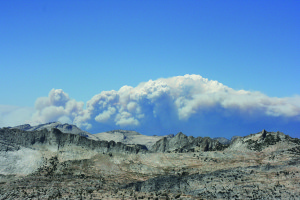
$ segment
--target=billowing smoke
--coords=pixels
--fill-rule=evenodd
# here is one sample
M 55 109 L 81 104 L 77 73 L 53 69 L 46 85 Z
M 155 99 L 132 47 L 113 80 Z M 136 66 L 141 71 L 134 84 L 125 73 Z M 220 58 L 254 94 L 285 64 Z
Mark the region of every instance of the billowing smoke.
M 70 99 L 68 94 L 67 94 L 61 89 L 52 89 L 49 93 L 48 97 L 41 97 L 36 100 L 35 105 L 36 112 L 34 114 L 32 118 L 34 123 L 43 123 L 48 122 L 59 121 L 63 123 L 73 123 L 74 119 L 81 114 L 82 116 L 84 103 L 82 102 L 76 102 L 76 100 L 72 99 Z
M 224 85 L 216 81 L 212 81 L 197 75 L 186 75 L 167 78 L 162 78 L 157 80 L 140 83 L 137 87 L 125 86 L 121 87 L 118 91 L 104 91 L 96 95 L 88 101 L 84 110 L 84 102 L 77 102 L 60 89 L 52 89 L 47 97 L 42 97 L 37 99 L 35 106 L 36 111 L 32 117 L 32 121 L 42 123 L 52 121 L 59 121 L 73 123 L 84 129 L 94 133 L 116 129 L 130 129 L 139 131 L 144 134 L 155 134 L 160 135 L 174 133 L 181 131 L 189 135 L 224 136 L 228 137 L 234 135 L 248 134 L 252 132 L 257 132 L 264 128 L 274 131 L 299 132 L 300 112 L 300 96 L 284 98 L 269 97 L 259 92 L 253 92 L 242 90 L 235 90 Z

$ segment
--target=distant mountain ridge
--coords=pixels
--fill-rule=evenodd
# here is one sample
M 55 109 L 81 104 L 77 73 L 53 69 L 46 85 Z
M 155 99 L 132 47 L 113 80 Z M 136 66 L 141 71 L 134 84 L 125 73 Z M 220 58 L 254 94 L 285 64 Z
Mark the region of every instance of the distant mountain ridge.
M 94 137 L 94 135 L 86 131 L 84 131 L 79 128 L 75 125 L 71 125 L 66 123 L 64 124 L 63 124 L 59 122 L 51 122 L 47 123 L 41 124 L 34 126 L 29 125 L 31 124 L 26 124 L 13 127 L 10 127 L 10 129 L 18 129 L 26 131 L 37 131 L 41 130 L 46 129 L 49 131 L 53 128 L 59 129 L 61 132 L 66 133 L 77 134 L 81 136 L 90 138 L 91 139 L 97 140 L 98 139 Z
M 34 126 L 29 125 L 31 124 L 26 124 L 13 127 L 8 127 L 11 129 L 18 129 L 26 131 L 39 131 L 45 129 L 49 130 L 50 132 L 52 128 L 55 128 L 59 130 L 64 133 L 68 133 L 75 134 L 91 139 L 97 141 L 103 140 L 108 141 L 121 142 L 121 143 L 134 145 L 135 144 L 145 145 L 148 149 L 159 140 L 165 137 L 170 138 L 174 137 L 174 135 L 172 134 L 164 136 L 149 136 L 141 134 L 135 131 L 125 130 L 113 130 L 105 132 L 94 134 L 82 130 L 75 125 L 66 124 L 68 123 L 63 124 L 59 122 L 50 122 L 48 123 L 41 124 Z
M 260 132 L 242 137 L 240 136 L 233 136 L 230 140 L 223 137 L 214 138 L 206 137 L 199 137 L 187 136 L 181 132 L 175 135 L 172 134 L 164 136 L 149 136 L 143 135 L 135 131 L 123 130 L 115 130 L 94 134 L 82 130 L 75 125 L 65 124 L 58 122 L 51 122 L 34 126 L 27 124 L 12 127 L 8 127 L 8 129 L 17 129 L 31 132 L 44 130 L 45 129 L 49 131 L 53 129 L 57 129 L 63 133 L 75 134 L 96 141 L 113 141 L 116 143 L 120 142 L 126 145 L 145 145 L 147 149 L 153 152 L 174 152 L 207 151 L 223 150 L 227 148 L 233 150 L 238 150 L 243 149 L 249 151 L 260 151 L 279 142 L 292 141 L 292 143 L 296 143 L 300 141 L 300 139 L 291 137 L 281 132 L 268 132 L 264 130 Z

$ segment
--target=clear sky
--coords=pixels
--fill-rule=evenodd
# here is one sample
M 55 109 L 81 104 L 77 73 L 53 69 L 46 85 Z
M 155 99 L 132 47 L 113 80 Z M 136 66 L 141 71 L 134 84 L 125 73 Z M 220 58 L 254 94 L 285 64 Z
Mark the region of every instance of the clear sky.
M 0 126 L 15 125 L 23 120 L 31 121 L 38 116 L 44 121 L 61 119 L 62 115 L 68 122 L 86 123 L 94 117 L 98 125 L 94 127 L 93 133 L 106 128 L 128 128 L 142 130 L 143 122 L 128 127 L 117 124 L 117 117 L 107 121 L 96 117 L 110 109 L 105 106 L 89 117 L 79 120 L 75 115 L 85 116 L 82 112 L 87 112 L 87 102 L 103 91 L 118 90 L 125 85 L 135 88 L 142 82 L 164 79 L 192 74 L 198 75 L 209 80 L 215 80 L 236 91 L 243 90 L 252 92 L 256 91 L 272 99 L 272 106 L 278 105 L 276 98 L 281 103 L 287 98 L 293 98 L 284 104 L 290 106 L 295 114 L 278 112 L 271 116 L 283 117 L 284 125 L 278 127 L 294 136 L 300 134 L 300 106 L 298 102 L 300 91 L 300 58 L 300 1 L 261 1 L 257 0 L 237 1 L 121 1 L 66 1 L 12 1 L 0 1 L 0 31 L 1 35 L 0 52 L 0 89 L 1 93 L 0 106 Z M 48 102 L 37 108 L 40 97 L 49 98 L 54 93 L 59 96 L 68 93 L 68 98 L 84 103 L 77 113 L 67 113 L 48 118 L 49 112 L 35 113 L 44 106 L 57 106 Z M 251 123 L 232 131 L 236 131 L 261 123 L 257 128 L 272 127 L 276 120 L 270 117 L 264 125 L 263 118 L 257 118 Z M 179 108 L 175 114 L 180 122 L 198 125 L 199 118 L 188 117 L 185 122 L 181 121 Z M 156 127 L 153 132 L 163 133 L 168 129 Z M 140 111 L 146 116 L 134 119 L 147 119 L 147 113 Z M 199 113 L 199 108 L 193 108 L 192 113 Z M 21 113 L 27 112 L 26 117 L 20 117 Z M 225 123 L 222 117 L 218 126 Z M 125 111 L 116 109 L 115 114 Z M 222 110 L 228 108 L 220 103 Z M 192 84 L 199 84 L 199 78 Z M 184 97 L 186 93 L 181 91 L 180 94 Z M 212 124 L 205 129 L 207 133 Z M 137 103 L 143 109 L 142 102 Z M 247 132 L 256 131 L 256 127 Z M 288 108 L 281 108 L 278 110 L 288 110 Z M 60 92 L 52 89 L 63 89 Z M 170 94 L 175 95 L 173 88 Z M 270 116 L 269 110 L 264 113 Z M 190 134 L 198 135 L 191 130 Z M 134 115 L 128 111 L 130 115 L 128 119 Z M 234 133 L 226 133 L 226 137 Z M 192 95 L 191 99 L 198 99 Z

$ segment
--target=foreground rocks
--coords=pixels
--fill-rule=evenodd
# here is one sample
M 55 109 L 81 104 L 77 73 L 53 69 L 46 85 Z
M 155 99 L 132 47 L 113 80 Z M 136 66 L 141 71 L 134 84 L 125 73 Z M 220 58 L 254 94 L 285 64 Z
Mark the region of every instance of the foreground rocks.
M 216 158 L 216 162 L 212 160 L 213 154 L 205 156 L 211 161 L 200 162 L 202 167 L 198 167 L 193 165 L 182 168 L 176 165 L 172 168 L 166 165 L 164 166 L 170 170 L 159 174 L 152 174 L 148 171 L 141 173 L 130 171 L 129 172 L 124 163 L 117 164 L 113 164 L 115 155 L 105 155 L 91 159 L 59 162 L 57 157 L 50 158 L 48 165 L 45 165 L 34 173 L 26 176 L 22 176 L 2 175 L 0 180 L 0 199 L 298 199 L 300 195 L 300 168 L 299 166 L 300 160 L 299 156 L 289 160 L 283 160 L 276 162 L 264 162 L 268 159 L 262 155 L 262 164 L 242 167 L 238 167 L 243 161 L 236 158 L 230 166 L 224 167 L 228 161 Z M 100 166 L 102 160 L 111 160 L 105 165 L 113 168 L 119 166 L 120 170 L 114 170 L 115 173 L 111 172 L 104 166 Z M 193 155 L 173 154 L 179 156 L 184 156 L 191 165 Z M 208 171 L 208 167 L 217 162 L 219 169 Z M 131 158 L 127 157 L 133 164 L 139 163 L 138 157 Z M 246 160 L 246 165 L 250 165 L 250 160 Z M 171 162 L 170 156 L 165 158 Z
M 270 171 L 266 171 L 260 166 L 253 166 L 255 167 L 238 168 L 227 170 L 220 170 L 209 173 L 201 174 L 195 174 L 184 176 L 164 176 L 153 178 L 143 182 L 139 182 L 127 185 L 126 188 L 132 188 L 136 191 L 146 192 L 146 193 L 159 191 L 176 194 L 187 194 L 197 198 L 212 199 L 277 199 L 296 199 L 300 196 L 300 191 L 294 188 L 300 188 L 299 177 L 300 179 L 300 171 L 295 171 L 286 168 L 276 167 Z

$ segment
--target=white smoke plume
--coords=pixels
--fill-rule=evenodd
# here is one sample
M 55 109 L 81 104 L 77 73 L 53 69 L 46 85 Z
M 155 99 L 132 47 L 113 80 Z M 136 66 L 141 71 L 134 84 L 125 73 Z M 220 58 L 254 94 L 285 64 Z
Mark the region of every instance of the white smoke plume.
M 35 105 L 36 112 L 34 114 L 32 118 L 33 122 L 38 123 L 43 123 L 55 121 L 60 121 L 64 123 L 73 123 L 73 122 L 75 118 L 83 113 L 83 109 L 84 103 L 82 102 L 76 102 L 76 100 L 72 99 L 70 99 L 68 94 L 67 94 L 61 89 L 52 89 L 49 93 L 48 97 L 41 97 L 36 100 Z
M 269 97 L 259 92 L 253 92 L 242 90 L 235 90 L 224 85 L 216 81 L 209 80 L 198 75 L 186 75 L 167 78 L 162 78 L 157 80 L 140 83 L 137 87 L 125 86 L 121 87 L 118 91 L 104 91 L 96 95 L 86 103 L 86 109 L 83 108 L 84 102 L 77 102 L 73 99 L 61 89 L 52 89 L 47 97 L 38 98 L 35 104 L 36 113 L 33 114 L 32 121 L 42 123 L 52 121 L 61 121 L 75 124 L 82 128 L 95 132 L 100 132 L 118 128 L 138 130 L 145 134 L 164 134 L 175 133 L 179 131 L 184 131 L 196 135 L 206 135 L 210 133 L 214 136 L 219 136 L 218 131 L 226 131 L 236 135 L 243 130 L 247 133 L 253 129 L 254 133 L 258 129 L 269 128 L 279 129 L 289 126 L 293 128 L 298 126 L 300 119 L 300 96 L 283 98 Z

